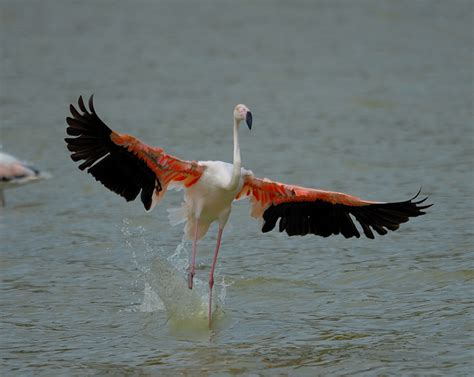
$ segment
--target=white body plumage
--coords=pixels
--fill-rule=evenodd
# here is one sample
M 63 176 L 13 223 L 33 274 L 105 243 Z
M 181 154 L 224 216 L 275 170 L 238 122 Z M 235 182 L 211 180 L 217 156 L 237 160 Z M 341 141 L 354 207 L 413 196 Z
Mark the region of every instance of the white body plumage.
M 184 215 L 187 222 L 186 229 L 186 234 L 189 239 L 193 238 L 195 234 L 196 219 L 199 219 L 197 236 L 200 240 L 206 233 L 209 227 L 214 221 L 218 221 L 220 227 L 223 228 L 227 222 L 231 211 L 232 204 L 237 194 L 243 188 L 243 177 L 253 173 L 241 167 L 240 176 L 235 187 L 229 187 L 232 181 L 233 169 L 233 164 L 220 161 L 200 161 L 199 164 L 205 167 L 205 171 L 198 182 L 192 186 L 186 189 L 184 197 L 185 201 L 183 216 Z

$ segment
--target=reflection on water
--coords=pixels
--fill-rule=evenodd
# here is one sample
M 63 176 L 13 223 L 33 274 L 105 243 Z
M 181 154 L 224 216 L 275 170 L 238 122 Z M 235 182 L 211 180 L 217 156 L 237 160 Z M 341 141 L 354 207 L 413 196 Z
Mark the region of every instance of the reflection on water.
M 473 196 L 472 63 L 472 5 L 470 1 L 434 2 L 428 0 L 388 2 L 309 1 L 237 2 L 228 0 L 128 2 L 2 0 L 0 18 L 0 142 L 3 148 L 49 170 L 55 178 L 9 192 L 7 207 L 0 209 L 1 322 L 0 329 L 1 375 L 291 375 L 470 375 L 472 371 Z M 185 281 L 190 246 L 182 240 L 182 227 L 169 225 L 166 210 L 182 203 L 181 193 L 170 192 L 154 212 L 145 213 L 139 203 L 127 203 L 75 167 L 63 142 L 69 103 L 95 92 L 96 109 L 110 126 L 185 159 L 230 161 L 232 154 L 232 110 L 237 103 L 247 103 L 254 113 L 254 128 L 240 134 L 243 165 L 262 178 L 347 192 L 371 200 L 404 200 L 421 186 L 434 204 L 427 215 L 403 224 L 400 230 L 374 240 L 306 237 L 289 238 L 277 232 L 262 234 L 245 201 L 236 204 L 224 234 L 217 270 L 217 320 L 210 331 L 206 324 L 207 282 L 217 231 L 214 227 L 199 244 L 196 289 L 188 290 Z

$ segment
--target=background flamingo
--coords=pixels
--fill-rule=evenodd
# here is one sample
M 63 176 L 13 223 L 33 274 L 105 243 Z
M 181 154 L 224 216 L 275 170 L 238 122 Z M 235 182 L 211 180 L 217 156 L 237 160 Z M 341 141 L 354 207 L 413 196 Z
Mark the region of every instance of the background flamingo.
M 70 104 L 71 117 L 67 117 L 67 133 L 74 137 L 65 139 L 73 161 L 83 161 L 78 168 L 85 169 L 109 189 L 124 197 L 128 201 L 136 199 L 139 194 L 145 208 L 148 212 L 162 199 L 171 184 L 182 184 L 185 189 L 183 212 L 186 222 L 186 235 L 192 242 L 192 254 L 188 276 L 188 287 L 192 290 L 196 264 L 197 241 L 204 236 L 212 223 L 218 221 L 218 235 L 209 277 L 209 324 L 211 324 L 212 291 L 214 283 L 214 272 L 223 231 L 230 215 L 232 202 L 242 197 L 249 197 L 251 202 L 251 216 L 263 220 L 262 232 L 268 232 L 275 228 L 279 220 L 279 232 L 285 231 L 289 236 L 313 234 L 325 237 L 340 234 L 347 238 L 361 236 L 350 215 L 358 221 L 366 237 L 374 239 L 374 231 L 382 236 L 389 230 L 395 230 L 410 218 L 424 214 L 429 205 L 421 205 L 426 199 L 415 201 L 416 196 L 409 200 L 391 203 L 368 201 L 343 193 L 307 188 L 256 178 L 252 172 L 241 167 L 238 130 L 243 120 L 251 130 L 252 124 L 252 114 L 245 105 L 240 104 L 235 107 L 233 115 L 233 131 L 234 151 L 232 164 L 219 161 L 186 161 L 165 153 L 162 148 L 148 146 L 132 136 L 114 132 L 97 116 L 91 95 L 87 109 L 81 96 L 78 101 L 80 112 Z
M 17 187 L 43 179 L 51 177 L 49 173 L 41 171 L 35 167 L 19 160 L 15 157 L 9 154 L 0 151 L 0 206 L 5 206 L 6 202 L 4 193 L 4 189 Z

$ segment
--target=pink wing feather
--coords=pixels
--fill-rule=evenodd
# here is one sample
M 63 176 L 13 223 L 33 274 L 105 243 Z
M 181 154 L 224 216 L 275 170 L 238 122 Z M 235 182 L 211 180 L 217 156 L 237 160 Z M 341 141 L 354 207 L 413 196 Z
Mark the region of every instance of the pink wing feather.
M 70 104 L 70 110 L 73 117 L 67 117 L 68 126 L 67 131 L 68 135 L 77 137 L 65 139 L 68 149 L 72 152 L 71 157 L 74 161 L 85 160 L 79 167 L 82 171 L 88 167 L 88 172 L 109 189 L 122 196 L 128 201 L 135 200 L 139 193 L 141 193 L 141 199 L 146 209 L 150 210 L 164 195 L 168 186 L 172 182 L 178 182 L 187 187 L 191 186 L 199 180 L 204 170 L 203 166 L 194 161 L 186 161 L 165 153 L 162 148 L 148 146 L 132 136 L 114 132 L 96 114 L 91 95 L 88 110 L 84 104 L 82 97 L 79 97 L 78 104 L 82 114 L 77 111 L 74 106 Z
M 245 195 L 249 196 L 252 204 L 251 217 L 262 218 L 264 222 L 262 232 L 272 231 L 279 220 L 279 232 L 285 231 L 289 236 L 313 234 L 325 237 L 335 234 L 341 234 L 347 238 L 361 236 L 350 215 L 358 221 L 365 235 L 369 238 L 374 238 L 373 229 L 380 235 L 386 234 L 387 230 L 397 230 L 400 224 L 406 222 L 410 218 L 425 214 L 421 210 L 430 207 L 430 205 L 420 206 L 426 199 L 413 201 L 419 194 L 407 201 L 390 203 L 367 201 L 354 196 L 338 192 L 320 190 L 285 184 L 248 175 L 244 179 L 244 184 L 236 199 Z

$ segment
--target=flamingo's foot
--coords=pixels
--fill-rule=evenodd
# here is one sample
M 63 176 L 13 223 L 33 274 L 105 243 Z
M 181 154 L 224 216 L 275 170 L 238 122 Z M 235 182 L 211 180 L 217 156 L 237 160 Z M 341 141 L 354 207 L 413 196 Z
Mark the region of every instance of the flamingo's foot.
M 193 288 L 193 282 L 194 272 L 189 272 L 188 275 L 188 288 L 191 289 Z

